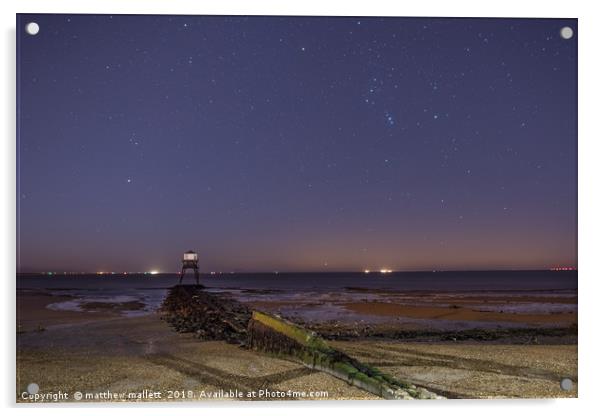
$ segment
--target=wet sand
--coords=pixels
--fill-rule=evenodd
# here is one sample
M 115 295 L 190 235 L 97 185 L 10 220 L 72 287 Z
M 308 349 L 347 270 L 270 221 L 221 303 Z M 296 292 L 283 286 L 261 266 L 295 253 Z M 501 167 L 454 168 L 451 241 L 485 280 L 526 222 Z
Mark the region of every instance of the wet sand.
M 521 313 L 504 313 L 498 312 L 477 310 L 462 306 L 454 305 L 447 307 L 434 307 L 401 305 L 392 303 L 378 302 L 358 302 L 354 303 L 344 303 L 345 308 L 356 313 L 368 315 L 401 317 L 405 317 L 418 319 L 466 321 L 482 321 L 505 322 L 532 324 L 552 324 L 569 325 L 577 323 L 577 314 L 571 312 L 563 313 L 543 314 Z
M 86 322 L 117 317 L 121 316 L 119 310 L 107 311 L 97 310 L 90 313 L 84 313 L 66 310 L 55 310 L 47 307 L 52 304 L 69 301 L 74 298 L 68 296 L 54 295 L 41 291 L 18 291 L 16 304 L 17 308 L 17 332 L 24 332 L 45 330 L 49 326 L 65 324 L 71 324 L 77 322 Z
M 389 324 L 405 329 L 418 329 L 448 331 L 472 328 L 479 329 L 530 327 L 568 327 L 575 326 L 577 322 L 577 295 L 575 291 L 562 290 L 537 292 L 533 291 L 483 291 L 467 292 L 385 291 L 378 289 L 356 288 L 346 288 L 343 292 L 304 294 L 300 293 L 293 296 L 261 295 L 251 294 L 239 300 L 247 303 L 250 307 L 272 313 L 276 313 L 313 326 L 329 322 L 350 327 L 359 322 L 371 326 Z
M 17 332 L 43 331 L 52 326 L 79 323 L 90 322 L 115 318 L 119 318 L 125 310 L 139 309 L 143 307 L 143 304 L 131 304 L 97 303 L 87 304 L 84 308 L 87 313 L 77 312 L 77 311 L 50 309 L 49 305 L 72 300 L 72 296 L 55 295 L 42 291 L 24 291 L 22 290 L 17 292 Z
M 112 306 L 96 312 L 55 311 L 46 309 L 47 304 L 57 302 L 58 297 L 47 294 L 21 292 L 18 296 L 18 322 L 23 331 L 17 335 L 17 401 L 28 402 L 21 395 L 29 383 L 38 383 L 42 392 L 68 392 L 72 401 L 74 392 L 90 393 L 98 401 L 146 401 L 169 400 L 169 391 L 190 392 L 195 396 L 187 400 L 221 400 L 220 392 L 237 391 L 246 392 L 259 390 L 303 392 L 327 392 L 327 399 L 375 399 L 378 398 L 330 376 L 304 367 L 296 363 L 247 350 L 224 342 L 201 342 L 190 334 L 177 334 L 155 314 L 137 317 L 122 317 L 119 308 Z M 352 340 L 348 341 L 333 341 L 334 345 L 349 354 L 396 376 L 437 391 L 449 397 L 577 397 L 577 345 L 509 345 L 457 343 L 421 343 L 398 341 Z M 564 393 L 559 386 L 561 377 L 570 377 L 575 383 L 575 389 Z M 161 392 L 161 398 L 144 397 L 143 391 Z M 133 394 L 132 398 L 107 396 L 107 392 L 118 394 Z M 211 393 L 218 393 L 218 397 L 208 398 Z M 299 397 L 282 397 L 291 400 Z

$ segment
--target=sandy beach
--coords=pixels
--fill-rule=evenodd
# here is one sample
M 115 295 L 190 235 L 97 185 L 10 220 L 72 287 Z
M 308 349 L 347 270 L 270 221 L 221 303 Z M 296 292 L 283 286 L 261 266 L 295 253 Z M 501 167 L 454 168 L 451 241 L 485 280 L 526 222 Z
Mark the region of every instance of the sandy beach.
M 155 314 L 139 317 L 120 317 L 116 311 L 97 313 L 86 312 L 52 313 L 47 317 L 45 306 L 57 300 L 55 296 L 26 293 L 20 295 L 22 328 L 32 328 L 17 335 L 17 402 L 29 402 L 20 396 L 30 383 L 36 383 L 45 392 L 88 392 L 94 394 L 96 401 L 103 400 L 102 393 L 135 393 L 146 391 L 162 392 L 160 400 L 182 400 L 182 396 L 169 399 L 169 392 L 194 392 L 196 397 L 184 400 L 215 400 L 226 399 L 229 391 L 250 392 L 264 389 L 324 395 L 315 399 L 376 399 L 376 397 L 325 374 L 308 369 L 296 363 L 263 355 L 223 342 L 201 342 L 190 334 L 177 334 Z M 132 400 L 153 401 L 157 398 L 142 397 L 133 399 L 112 397 L 107 401 L 128 401 Z M 37 322 L 44 323 L 44 330 L 39 331 Z M 295 397 L 285 397 L 279 399 L 298 399 Z
M 44 392 L 68 392 L 72 401 L 74 392 L 83 392 L 82 400 L 97 401 L 216 400 L 229 399 L 247 400 L 350 399 L 377 399 L 377 397 L 323 373 L 312 370 L 293 362 L 250 351 L 235 345 L 214 341 L 200 341 L 190 334 L 177 334 L 156 314 L 133 317 L 122 317 L 123 308 L 131 308 L 136 305 L 103 305 L 102 310 L 64 311 L 51 310 L 46 307 L 62 298 L 41 292 L 21 291 L 18 295 L 18 323 L 22 331 L 17 335 L 17 402 L 28 402 L 22 395 L 30 383 L 37 383 Z M 577 397 L 577 345 L 502 345 L 494 343 L 450 342 L 409 342 L 390 340 L 357 339 L 344 341 L 332 341 L 337 348 L 386 372 L 451 397 L 489 398 L 494 397 Z M 289 397 L 244 397 L 247 392 L 291 392 Z M 569 376 L 575 383 L 575 388 L 568 393 L 560 389 L 559 380 Z

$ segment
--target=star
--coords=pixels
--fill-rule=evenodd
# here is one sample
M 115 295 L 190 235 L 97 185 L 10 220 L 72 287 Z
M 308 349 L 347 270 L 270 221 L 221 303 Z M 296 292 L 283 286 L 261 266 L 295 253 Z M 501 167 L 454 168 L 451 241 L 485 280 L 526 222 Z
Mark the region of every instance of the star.
M 389 126 L 393 126 L 395 124 L 393 116 L 390 113 L 386 112 L 385 111 L 385 116 L 386 122 Z

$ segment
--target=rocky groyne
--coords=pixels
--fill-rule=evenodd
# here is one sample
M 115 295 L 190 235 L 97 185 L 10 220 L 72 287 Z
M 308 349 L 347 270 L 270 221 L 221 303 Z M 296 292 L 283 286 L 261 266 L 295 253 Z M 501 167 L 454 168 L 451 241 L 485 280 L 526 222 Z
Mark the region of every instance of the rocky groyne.
M 201 340 L 221 340 L 231 343 L 245 345 L 247 340 L 247 329 L 252 313 L 245 305 L 224 294 L 207 292 L 202 285 L 177 285 L 170 289 L 160 308 L 162 319 L 169 323 L 176 331 L 184 333 L 192 333 Z

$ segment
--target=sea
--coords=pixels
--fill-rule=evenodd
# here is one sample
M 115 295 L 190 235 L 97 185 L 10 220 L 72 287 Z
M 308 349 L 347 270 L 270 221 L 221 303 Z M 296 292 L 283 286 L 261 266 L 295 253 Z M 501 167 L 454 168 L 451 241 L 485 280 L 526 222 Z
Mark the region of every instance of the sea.
M 353 320 L 367 317 L 354 315 L 340 305 L 348 302 L 384 301 L 412 305 L 422 305 L 430 300 L 447 301 L 452 305 L 454 297 L 476 295 L 483 299 L 502 296 L 509 297 L 576 297 L 578 281 L 578 271 L 544 271 L 478 271 L 359 273 L 355 272 L 325 273 L 221 273 L 201 275 L 201 283 L 208 291 L 226 293 L 243 302 L 282 302 L 288 304 L 279 312 L 290 315 L 299 314 L 306 320 Z M 176 274 L 139 274 L 65 275 L 55 274 L 51 275 L 18 275 L 17 280 L 17 290 L 48 292 L 55 295 L 68 295 L 72 299 L 50 304 L 49 309 L 66 310 L 82 310 L 82 305 L 87 302 L 99 302 L 118 303 L 136 301 L 145 304 L 141 310 L 125 311 L 123 315 L 134 316 L 151 313 L 158 309 L 168 290 L 179 282 L 180 276 Z M 515 313 L 558 313 L 576 309 L 576 304 L 535 302 L 510 302 L 504 305 L 493 306 L 484 302 L 481 309 L 494 308 L 500 311 Z M 187 274 L 184 279 L 185 284 L 195 283 L 192 274 Z

